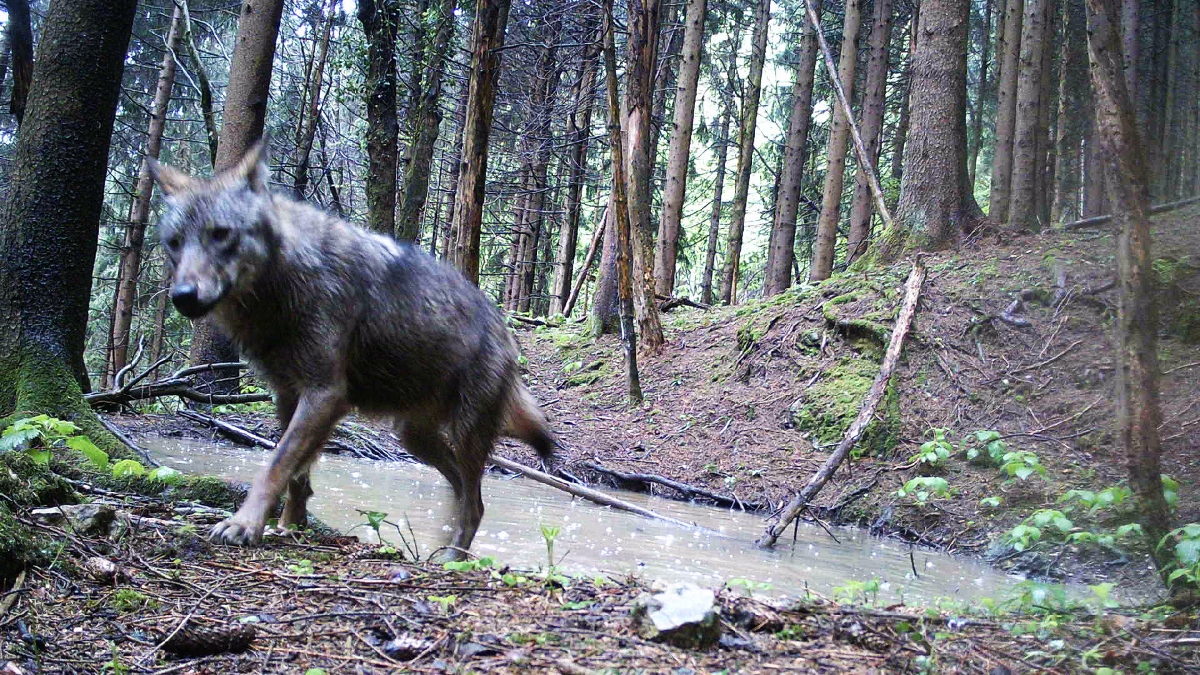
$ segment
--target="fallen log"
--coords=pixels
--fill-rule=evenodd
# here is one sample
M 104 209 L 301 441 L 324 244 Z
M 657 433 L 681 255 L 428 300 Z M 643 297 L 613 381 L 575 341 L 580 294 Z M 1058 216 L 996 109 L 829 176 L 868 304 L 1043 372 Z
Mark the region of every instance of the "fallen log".
M 1109 223 L 1113 217 L 1110 213 L 1075 221 L 1062 225 L 1062 229 L 1067 230 L 1083 229 L 1093 227 L 1099 227 Z M 1179 209 L 1200 202 L 1200 195 L 1189 198 L 1151 206 L 1147 211 L 1147 215 L 1155 215 Z
M 659 484 L 677 491 L 689 499 L 699 497 L 710 500 L 718 505 L 736 508 L 746 511 L 756 511 L 764 509 L 764 505 L 754 502 L 747 502 L 737 498 L 713 492 L 706 489 L 672 480 L 659 475 L 638 473 L 628 473 L 608 468 L 593 462 L 586 461 L 579 464 L 592 471 L 613 477 L 621 483 L 646 484 Z
M 525 465 L 499 456 L 493 456 L 489 459 L 493 464 L 522 475 L 536 481 L 603 506 L 607 506 L 653 519 L 671 523 L 682 527 L 691 528 L 697 527 L 696 523 L 689 523 L 669 517 L 593 489 L 570 483 L 562 479 Z
M 138 384 L 169 359 L 163 358 L 138 375 L 122 385 L 121 381 L 129 366 L 122 370 L 115 379 L 117 385 L 110 390 L 86 394 L 83 399 L 91 406 L 112 406 L 165 396 L 177 396 L 194 402 L 211 405 L 236 404 L 269 401 L 273 398 L 267 393 L 237 394 L 213 394 L 203 392 L 195 388 L 190 376 L 201 373 L 236 368 L 243 369 L 249 367 L 245 362 L 212 363 L 186 367 L 177 371 L 167 378 L 146 384 Z
M 659 311 L 666 312 L 681 306 L 691 307 L 703 310 L 710 310 L 712 306 L 705 304 L 696 302 L 686 297 L 673 297 L 656 294 L 656 298 L 659 302 Z
M 904 342 L 916 312 L 922 286 L 926 276 L 926 267 L 918 254 L 906 283 L 906 291 L 902 307 L 895 324 L 888 347 L 879 372 L 860 408 L 858 416 L 847 430 L 841 442 L 820 468 L 787 506 L 774 524 L 768 526 L 766 532 L 755 544 L 761 548 L 769 548 L 773 546 L 792 521 L 797 518 L 810 502 L 831 478 L 856 444 L 871 421 L 886 391 L 888 383 L 899 360 Z

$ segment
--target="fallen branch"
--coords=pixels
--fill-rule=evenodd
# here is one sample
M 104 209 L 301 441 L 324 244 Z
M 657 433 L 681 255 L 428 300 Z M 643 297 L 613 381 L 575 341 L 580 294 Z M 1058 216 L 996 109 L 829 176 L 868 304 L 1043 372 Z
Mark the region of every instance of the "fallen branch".
M 706 489 L 679 482 L 655 474 L 628 473 L 608 468 L 596 463 L 584 461 L 579 464 L 590 470 L 613 477 L 623 484 L 658 484 L 674 489 L 689 499 L 700 497 L 710 500 L 719 505 L 737 508 L 746 511 L 756 511 L 765 509 L 764 505 L 752 502 L 745 502 L 737 498 L 712 492 Z
M 168 361 L 170 357 L 164 357 L 125 384 L 106 391 L 86 394 L 83 399 L 92 406 L 108 406 L 126 404 L 134 401 L 169 396 L 177 396 L 194 402 L 211 405 L 252 403 L 272 400 L 271 395 L 266 393 L 240 394 L 213 394 L 203 392 L 195 388 L 190 376 L 201 373 L 235 369 L 243 369 L 249 367 L 245 362 L 212 363 L 186 367 L 175 372 L 168 378 L 147 384 L 138 385 L 149 374 Z M 119 384 L 127 370 L 123 369 L 115 381 Z
M 796 518 L 830 479 L 860 439 L 884 396 L 888 383 L 901 355 L 904 342 L 916 312 L 922 286 L 926 276 L 926 269 L 919 255 L 914 263 L 907 281 L 904 302 L 896 321 L 886 353 L 877 376 L 861 406 L 858 415 L 835 450 L 784 510 L 777 522 L 769 526 L 763 536 L 756 544 L 761 548 L 771 548 L 791 522 Z
M 98 415 L 97 417 L 105 428 L 122 443 L 136 454 L 144 465 L 150 468 L 156 468 L 161 465 L 145 450 L 138 445 L 115 425 L 103 417 Z
M 563 315 L 569 317 L 577 301 L 579 294 L 587 279 L 590 267 L 599 248 L 609 216 L 607 206 L 600 223 L 595 231 L 575 284 L 570 293 L 563 310 Z
M 1093 227 L 1098 227 L 1109 223 L 1113 218 L 1112 214 L 1107 214 L 1083 219 L 1064 224 L 1061 229 L 1068 230 L 1083 229 Z M 1156 215 L 1188 206 L 1195 203 L 1200 203 L 1200 196 L 1185 199 L 1152 206 L 1147 211 L 1147 215 Z
M 277 446 L 274 441 L 255 434 L 241 427 L 195 411 L 185 409 L 178 411 L 178 415 L 206 425 L 215 429 L 221 434 L 240 444 L 269 449 L 273 449 Z
M 712 306 L 693 301 L 686 297 L 672 297 L 656 294 L 656 299 L 660 301 L 659 310 L 663 312 L 669 311 L 680 306 L 686 306 L 704 310 L 710 310 Z
M 557 477 L 500 456 L 493 456 L 489 459 L 493 464 L 523 475 L 528 478 L 600 505 L 613 507 L 613 508 L 688 528 L 696 527 L 695 523 L 689 523 L 672 518 L 593 489 L 570 483 Z

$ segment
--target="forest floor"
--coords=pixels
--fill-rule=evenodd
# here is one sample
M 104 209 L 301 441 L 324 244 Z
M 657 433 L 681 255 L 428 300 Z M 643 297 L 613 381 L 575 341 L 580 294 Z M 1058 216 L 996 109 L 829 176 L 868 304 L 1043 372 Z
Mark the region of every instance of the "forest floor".
M 1008 606 L 849 607 L 818 596 L 788 605 L 723 588 L 717 597 L 725 635 L 721 646 L 696 652 L 641 639 L 630 625 L 631 599 L 649 589 L 645 579 L 594 580 L 503 569 L 454 570 L 410 561 L 347 537 L 307 534 L 247 550 L 209 545 L 202 535 L 221 514 L 169 495 L 151 498 L 119 481 L 80 491 L 118 511 L 116 528 L 93 536 L 34 521 L 8 490 L 0 515 L 11 508 L 21 527 L 54 541 L 51 559 L 29 570 L 21 586 L 0 595 L 0 672 L 294 673 L 317 667 L 329 672 L 915 672 L 1097 672 L 1102 668 L 1179 673 L 1200 668 L 1200 618 L 1168 609 L 1110 609 L 1100 595 L 1082 603 L 1030 590 Z M 1117 531 L 1132 518 L 1120 487 L 1126 471 L 1114 437 L 1112 320 L 1115 293 L 1102 290 L 1113 277 L 1113 238 L 1096 230 L 976 240 L 959 251 L 931 255 L 919 313 L 890 393 L 857 453 L 817 498 L 821 518 L 987 560 L 1039 579 L 1114 584 L 1143 598 L 1159 593 L 1142 543 Z M 662 353 L 641 359 L 646 406 L 627 408 L 621 351 L 615 337 L 591 338 L 580 324 L 518 328 L 531 386 L 564 442 L 559 468 L 586 479 L 681 499 L 689 496 L 655 482 L 618 480 L 609 471 L 657 475 L 729 497 L 768 518 L 815 471 L 849 424 L 872 380 L 898 307 L 907 264 L 851 275 L 732 308 L 676 310 L 664 316 L 668 342 Z M 1161 335 L 1164 469 L 1178 484 L 1176 522 L 1200 522 L 1200 471 L 1195 452 L 1200 436 L 1200 208 L 1156 218 L 1156 263 L 1164 309 Z M 249 638 L 231 627 L 253 626 L 250 650 L 178 660 L 158 649 L 185 622 L 183 634 Z M 1041 509 L 1060 510 L 1072 525 L 1065 533 L 1045 524 L 1043 539 L 1019 553 L 1006 533 Z M 134 437 L 150 433 L 201 435 L 194 424 L 171 414 L 112 417 Z M 228 418 L 277 439 L 269 410 L 234 408 Z M 947 456 L 928 466 L 911 458 L 941 428 Z M 228 494 L 197 495 L 188 495 L 227 509 L 237 500 Z M 942 479 L 905 496 L 896 494 L 912 478 Z M 116 578 L 95 572 L 92 557 L 116 563 Z M 531 463 L 527 449 L 506 443 L 503 454 Z M 991 438 L 998 462 L 975 433 L 990 431 Z

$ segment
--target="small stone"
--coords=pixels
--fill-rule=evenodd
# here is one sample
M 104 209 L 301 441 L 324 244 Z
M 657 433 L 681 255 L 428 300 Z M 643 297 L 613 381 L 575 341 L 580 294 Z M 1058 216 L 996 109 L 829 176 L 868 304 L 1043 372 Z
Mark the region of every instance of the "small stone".
M 78 504 L 36 509 L 32 511 L 32 515 L 41 523 L 52 525 L 60 525 L 69 531 L 79 534 L 90 535 L 107 535 L 110 527 L 114 521 L 117 512 L 111 506 L 103 504 Z
M 85 560 L 82 567 L 90 578 L 99 583 L 107 585 L 113 585 L 121 574 L 121 570 L 115 563 L 102 557 L 94 556 Z
M 653 594 L 644 593 L 634 601 L 632 615 L 634 626 L 641 637 L 687 649 L 707 649 L 720 639 L 721 629 L 714 591 L 686 583 L 668 585 L 656 584 L 653 588 L 663 588 L 662 592 Z
M 407 634 L 403 634 L 381 645 L 382 651 L 390 657 L 397 660 L 406 661 L 413 659 L 428 649 L 432 643 L 425 639 Z

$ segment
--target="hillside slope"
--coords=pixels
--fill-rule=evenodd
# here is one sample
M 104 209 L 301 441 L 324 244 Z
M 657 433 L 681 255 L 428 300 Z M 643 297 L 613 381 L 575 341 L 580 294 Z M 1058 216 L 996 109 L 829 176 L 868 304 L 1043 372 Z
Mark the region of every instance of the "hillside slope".
M 1121 483 L 1125 474 L 1121 450 L 1114 445 L 1113 290 L 1103 290 L 1114 275 L 1114 238 L 1100 230 L 984 239 L 928 258 L 929 276 L 912 334 L 890 393 L 854 458 L 819 495 L 819 505 L 849 504 L 822 517 L 872 526 L 877 532 L 978 555 L 987 551 L 1000 563 L 1022 567 L 1038 575 L 1086 581 L 1107 578 L 1144 579 L 1144 556 L 1125 557 L 1137 544 L 1051 547 L 1017 556 L 1002 534 L 1040 508 L 1064 510 L 1077 531 L 1111 534 L 1130 517 L 1121 506 L 1068 510 L 1058 500 L 1071 489 L 1096 492 Z M 848 274 L 768 300 L 712 310 L 678 309 L 664 317 L 669 342 L 662 354 L 640 359 L 647 405 L 627 410 L 622 356 L 615 336 L 592 340 L 581 324 L 519 330 L 533 390 L 549 411 L 565 443 L 565 468 L 575 474 L 673 497 L 686 496 L 662 485 L 617 480 L 593 466 L 629 473 L 657 474 L 771 510 L 785 502 L 825 458 L 852 419 L 875 374 L 902 295 L 907 263 L 879 272 Z M 1200 260 L 1200 207 L 1162 215 L 1155 221 L 1156 268 L 1161 279 L 1164 471 L 1180 483 L 1178 522 L 1200 521 L 1195 450 L 1200 442 Z M 952 454 L 942 467 L 929 468 L 910 459 L 935 428 L 945 430 Z M 908 480 L 922 475 L 945 479 L 950 495 L 930 495 L 926 503 L 895 494 Z M 975 432 L 996 431 L 1005 445 L 992 463 Z M 1023 305 L 1004 320 L 1000 318 L 1018 296 Z M 965 457 L 971 447 L 983 452 L 971 462 Z M 1120 488 L 1106 494 L 1120 502 Z

